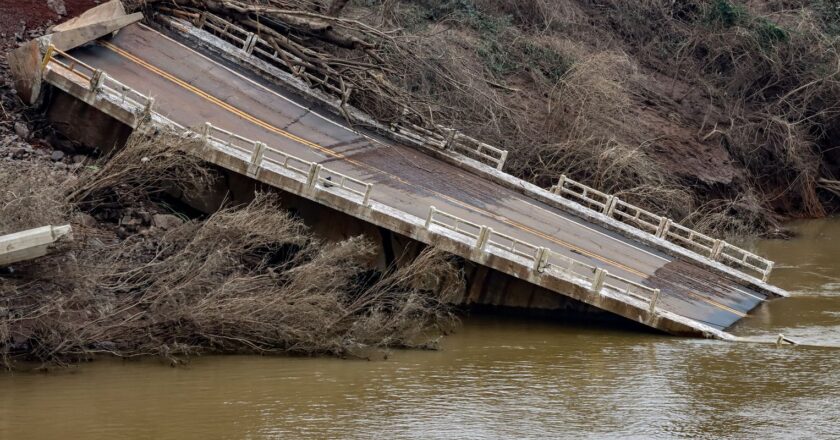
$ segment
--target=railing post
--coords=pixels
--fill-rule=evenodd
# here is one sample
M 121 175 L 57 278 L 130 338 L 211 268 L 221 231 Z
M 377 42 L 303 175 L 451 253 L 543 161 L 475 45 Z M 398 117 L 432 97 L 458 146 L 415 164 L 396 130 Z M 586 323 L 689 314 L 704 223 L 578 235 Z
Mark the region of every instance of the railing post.
M 562 189 L 564 185 L 567 178 L 564 173 L 562 174 L 559 179 L 557 183 L 551 191 L 555 194 L 561 195 L 562 193 Z
M 250 32 L 249 31 L 248 36 L 244 42 L 243 46 L 243 50 L 248 54 L 250 55 L 252 52 L 255 46 L 257 41 L 257 37 L 254 33 Z
M 434 214 L 436 210 L 435 206 L 430 206 L 430 207 L 426 220 L 425 225 L 425 229 L 429 229 L 432 223 Z
M 368 183 L 367 185 L 366 183 L 366 188 L 364 193 L 362 205 L 365 206 L 369 206 L 370 199 L 370 195 L 372 190 L 373 185 Z
M 312 187 L 316 186 L 318 176 L 322 167 L 322 166 L 313 162 L 310 167 L 310 168 L 307 180 L 307 184 Z
M 652 297 L 650 301 L 649 310 L 649 314 L 651 315 L 655 315 L 655 310 L 658 302 L 660 298 L 660 293 L 661 293 L 660 289 L 653 289 L 653 293 Z
M 767 267 L 763 273 L 762 280 L 763 282 L 767 282 L 772 271 L 774 266 L 774 262 L 770 261 L 769 260 Z
M 205 146 L 209 146 L 211 130 L 212 130 L 212 124 L 209 122 L 205 122 L 205 123 L 202 128 L 201 133 L 201 137 L 203 142 Z
M 501 171 L 506 161 L 508 155 L 508 151 L 502 151 L 499 161 L 498 161 L 496 169 Z
M 263 157 L 266 146 L 264 143 L 257 141 L 254 144 L 254 148 L 249 164 L 246 174 L 250 177 L 256 177 L 259 172 Z
M 655 235 L 660 238 L 664 238 L 666 237 L 671 224 L 673 220 L 663 217 L 662 217 L 659 224 Z
M 204 26 L 206 22 L 206 12 L 201 12 L 197 21 L 196 26 L 198 29 L 202 29 Z
M 479 250 L 484 251 L 486 247 L 492 229 L 486 226 L 482 225 L 480 228 L 476 242 L 476 246 Z
M 600 292 L 603 286 L 605 278 L 608 273 L 607 271 L 601 268 L 596 268 L 593 275 L 592 284 L 590 290 L 591 292 L 596 293 Z
M 445 140 L 443 147 L 446 150 L 450 149 L 455 139 L 456 133 L 456 129 L 452 128 L 450 130 L 449 128 L 449 133 Z
M 611 217 L 619 198 L 613 195 L 610 195 L 607 200 L 605 204 L 604 210 L 604 214 Z
M 147 100 L 142 111 L 143 116 L 149 115 L 150 116 L 153 110 L 154 105 L 155 101 L 155 98 L 151 97 L 147 97 Z
M 90 81 L 90 90 L 95 93 L 101 86 L 104 79 L 104 72 L 100 69 L 95 69 L 91 76 Z
M 716 239 L 711 251 L 710 255 L 711 259 L 715 260 L 719 259 L 725 244 L 724 240 Z
M 47 49 L 43 58 L 41 65 L 41 72 L 43 72 L 46 68 L 49 62 L 52 58 L 55 47 L 54 45 L 50 44 Z
M 549 249 L 545 247 L 540 247 L 536 249 L 534 257 L 534 264 L 532 270 L 539 272 L 543 272 L 548 259 L 548 255 Z

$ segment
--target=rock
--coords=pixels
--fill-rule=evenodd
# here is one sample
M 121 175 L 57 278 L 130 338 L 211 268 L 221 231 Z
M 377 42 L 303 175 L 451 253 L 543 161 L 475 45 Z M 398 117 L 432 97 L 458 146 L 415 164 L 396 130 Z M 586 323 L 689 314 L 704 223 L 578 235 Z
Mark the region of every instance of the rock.
M 28 127 L 22 122 L 16 122 L 14 125 L 14 130 L 17 135 L 23 140 L 29 139 L 30 131 Z
M 161 229 L 166 230 L 176 228 L 184 223 L 182 219 L 174 215 L 168 214 L 155 214 L 152 218 L 152 225 Z
M 56 161 L 56 162 L 60 161 L 65 157 L 65 153 L 64 152 L 59 150 L 54 150 L 50 157 L 51 161 Z
M 29 153 L 29 151 L 24 147 L 20 147 L 16 149 L 15 149 L 11 156 L 14 159 L 22 159 L 26 157 Z
M 86 213 L 78 213 L 74 215 L 74 222 L 82 226 L 87 227 L 93 228 L 98 226 L 98 223 L 94 217 Z
M 148 225 L 152 223 L 153 219 L 151 214 L 145 211 L 142 211 L 138 212 L 138 215 L 142 221 L 143 224 Z
M 73 155 L 72 158 L 73 163 L 79 164 L 83 163 L 87 160 L 87 156 L 80 154 L 75 154 L 77 155 Z
M 46 2 L 48 7 L 52 10 L 58 15 L 63 16 L 67 13 L 65 4 L 63 0 L 47 0 Z
M 133 217 L 129 215 L 126 215 L 122 217 L 120 221 L 120 225 L 129 226 L 136 226 L 141 224 L 141 220 L 137 218 Z

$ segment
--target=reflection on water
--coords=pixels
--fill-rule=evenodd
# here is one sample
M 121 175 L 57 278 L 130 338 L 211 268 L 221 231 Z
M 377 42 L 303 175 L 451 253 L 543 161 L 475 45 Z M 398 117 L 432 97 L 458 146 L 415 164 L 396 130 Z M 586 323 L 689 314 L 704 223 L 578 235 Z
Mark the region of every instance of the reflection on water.
M 778 263 L 769 281 L 791 292 L 790 298 L 765 303 L 756 310 L 733 331 L 744 336 L 762 335 L 769 333 L 782 333 L 804 343 L 829 345 L 840 347 L 840 218 L 796 222 L 788 225 L 798 235 L 793 240 L 767 240 L 751 243 L 754 250 Z
M 770 344 L 738 343 L 682 339 L 617 330 L 602 330 L 523 320 L 467 318 L 461 331 L 445 340 L 441 352 L 397 351 L 386 361 L 253 357 L 210 357 L 197 359 L 187 368 L 168 368 L 156 362 L 101 361 L 53 374 L 0 374 L 0 439 L 107 438 L 522 438 L 836 438 L 840 432 L 840 349 L 823 347 L 776 347 Z M 840 238 L 840 221 L 821 226 L 803 225 L 804 236 L 796 241 L 755 243 L 759 250 L 782 264 L 773 281 L 796 292 L 793 298 L 772 302 L 736 331 L 769 340 L 779 331 L 802 340 L 840 345 L 840 296 L 826 288 L 840 267 L 840 259 L 825 254 L 838 251 L 814 229 Z

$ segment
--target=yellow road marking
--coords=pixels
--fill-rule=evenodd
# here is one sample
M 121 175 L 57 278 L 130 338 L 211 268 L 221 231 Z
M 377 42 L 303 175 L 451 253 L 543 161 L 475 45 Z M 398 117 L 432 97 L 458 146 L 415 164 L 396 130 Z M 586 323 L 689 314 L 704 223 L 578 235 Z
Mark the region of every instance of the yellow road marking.
M 413 185 L 413 184 L 397 176 L 367 164 L 362 163 L 284 130 L 274 126 L 231 105 L 182 80 L 167 72 L 106 41 L 100 41 L 101 45 L 212 103 L 262 128 L 319 151 L 329 156 L 341 159 L 360 167 L 380 173 L 404 184 Z M 647 278 L 646 274 L 616 261 L 581 248 L 520 223 L 474 206 L 427 188 L 423 188 L 439 197 L 466 209 L 486 215 L 515 228 L 525 231 L 549 241 L 607 264 L 634 274 L 642 278 Z M 687 293 L 716 307 L 742 317 L 747 315 L 713 300 L 691 292 Z M 554 214 L 538 206 L 530 204 L 536 208 Z

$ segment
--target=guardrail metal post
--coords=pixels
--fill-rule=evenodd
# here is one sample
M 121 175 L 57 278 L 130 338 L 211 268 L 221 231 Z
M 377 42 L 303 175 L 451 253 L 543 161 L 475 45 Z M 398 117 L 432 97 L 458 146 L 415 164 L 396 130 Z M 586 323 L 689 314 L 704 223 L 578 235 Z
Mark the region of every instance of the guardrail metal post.
M 660 220 L 656 233 L 656 237 L 662 238 L 666 237 L 671 224 L 673 220 L 663 217 Z
M 372 190 L 373 185 L 368 183 L 365 190 L 362 203 L 363 206 L 369 206 L 370 199 L 370 195 Z
M 429 229 L 432 223 L 434 214 L 436 210 L 435 206 L 430 206 L 429 212 L 426 219 L 425 224 L 425 229 Z
M 601 268 L 596 268 L 594 272 L 591 286 L 590 291 L 594 293 L 598 293 L 602 289 L 604 282 L 605 278 L 608 273 L 607 271 Z
M 254 148 L 249 164 L 246 175 L 250 177 L 256 177 L 259 172 L 263 157 L 266 146 L 264 143 L 257 141 L 254 144 Z
M 41 65 L 41 72 L 43 72 L 46 68 L 49 62 L 52 58 L 55 47 L 54 45 L 50 44 L 47 49 L 43 58 Z
M 649 312 L 650 315 L 654 315 L 655 313 L 656 306 L 660 298 L 660 293 L 661 293 L 660 289 L 655 289 L 654 288 L 652 297 L 650 301 Z
M 319 174 L 322 166 L 313 162 L 310 167 L 309 174 L 308 173 L 307 184 L 315 188 L 317 180 Z
M 762 280 L 763 282 L 767 282 L 772 271 L 775 263 L 771 261 L 768 263 L 767 267 L 763 273 Z

